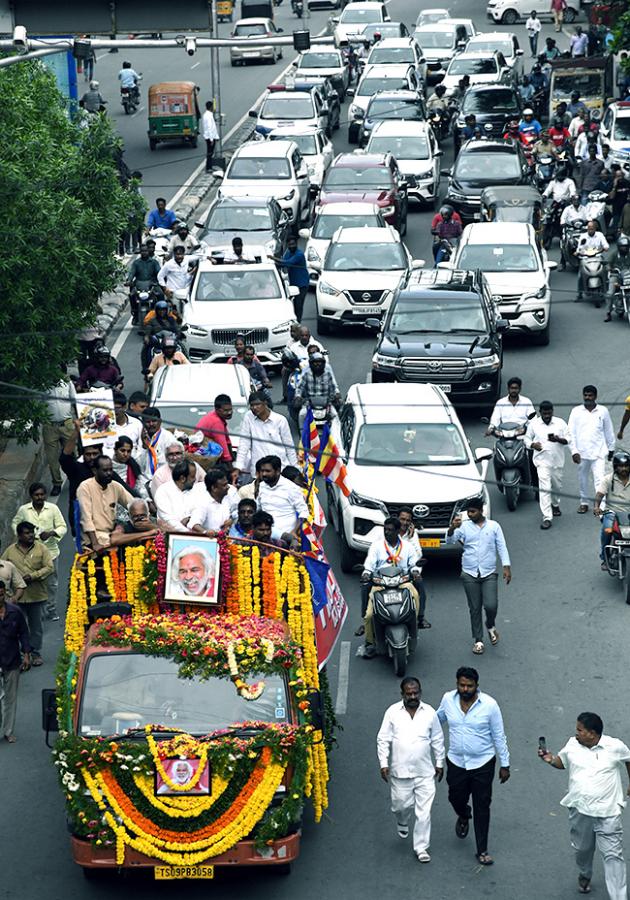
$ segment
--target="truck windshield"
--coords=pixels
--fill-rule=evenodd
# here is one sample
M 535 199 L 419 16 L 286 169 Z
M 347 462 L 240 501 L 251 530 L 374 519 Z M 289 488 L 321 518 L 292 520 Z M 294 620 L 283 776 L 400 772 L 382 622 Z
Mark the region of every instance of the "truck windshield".
M 263 692 L 258 700 L 248 701 L 240 697 L 230 679 L 213 678 L 203 681 L 198 678 L 183 679 L 178 676 L 178 664 L 173 660 L 150 657 L 135 653 L 126 652 L 95 656 L 89 659 L 81 703 L 78 733 L 82 736 L 124 734 L 128 729 L 141 728 L 148 724 L 170 727 L 196 735 L 200 735 L 246 721 L 288 722 L 290 713 L 284 681 L 281 676 L 248 673 L 247 680 L 252 683 L 262 679 L 266 683 Z
M 558 101 L 563 99 L 567 100 L 574 91 L 578 92 L 581 98 L 600 99 L 604 97 L 603 73 L 597 72 L 582 72 L 574 71 L 569 74 L 553 74 L 552 81 L 552 98 Z

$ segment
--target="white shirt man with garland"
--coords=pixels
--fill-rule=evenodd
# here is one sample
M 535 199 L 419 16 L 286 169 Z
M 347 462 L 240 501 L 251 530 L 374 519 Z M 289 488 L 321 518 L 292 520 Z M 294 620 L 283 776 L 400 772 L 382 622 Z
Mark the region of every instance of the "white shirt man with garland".
M 539 503 L 542 515 L 541 529 L 546 530 L 551 527 L 553 517 L 561 516 L 560 503 L 560 496 L 565 459 L 565 448 L 568 443 L 568 426 L 565 421 L 553 415 L 553 405 L 548 401 L 543 401 L 539 408 L 539 415 L 530 421 L 524 439 L 526 446 L 533 451 L 533 463 L 538 472 L 539 490 Z
M 423 863 L 431 862 L 429 852 L 431 824 L 431 809 L 436 790 L 435 780 L 442 780 L 445 752 L 443 731 L 434 708 L 421 701 L 421 685 L 418 679 L 406 676 L 401 683 L 402 701 L 395 703 L 386 710 L 377 738 L 377 751 L 381 776 L 390 786 L 392 811 L 395 816 L 398 836 L 402 839 L 408 838 L 412 810 L 415 814 L 413 834 L 413 849 L 419 861 Z

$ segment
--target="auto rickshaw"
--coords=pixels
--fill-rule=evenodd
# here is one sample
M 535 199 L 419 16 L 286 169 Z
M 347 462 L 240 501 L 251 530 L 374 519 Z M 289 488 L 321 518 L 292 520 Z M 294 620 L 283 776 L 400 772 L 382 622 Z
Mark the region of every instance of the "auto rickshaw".
M 489 187 L 484 189 L 481 194 L 481 221 L 494 222 L 522 222 L 533 225 L 539 240 L 540 236 L 542 211 L 542 196 L 535 188 L 528 186 L 511 186 L 509 187 Z
M 217 10 L 217 17 L 219 22 L 233 22 L 233 13 L 234 7 L 233 0 L 217 0 L 216 8 Z
M 148 105 L 149 125 L 148 132 L 150 149 L 154 152 L 158 143 L 179 140 L 196 147 L 198 140 L 200 112 L 197 100 L 197 95 L 200 89 L 195 83 L 188 81 L 179 81 L 154 84 L 150 86 L 148 94 Z

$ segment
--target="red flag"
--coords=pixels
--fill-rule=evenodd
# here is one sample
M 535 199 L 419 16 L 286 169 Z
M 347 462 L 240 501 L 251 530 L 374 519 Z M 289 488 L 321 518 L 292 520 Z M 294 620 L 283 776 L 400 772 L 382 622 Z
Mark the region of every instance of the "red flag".
M 338 448 L 331 435 L 329 433 L 327 442 L 321 455 L 321 459 L 319 470 L 324 477 L 337 485 L 346 497 L 350 496 L 351 491 L 348 485 L 347 474 L 347 469 L 340 456 Z

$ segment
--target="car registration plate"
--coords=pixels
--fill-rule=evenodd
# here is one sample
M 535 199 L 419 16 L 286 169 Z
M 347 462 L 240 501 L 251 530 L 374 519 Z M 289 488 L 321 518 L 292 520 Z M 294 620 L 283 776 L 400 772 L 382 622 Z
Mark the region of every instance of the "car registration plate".
M 208 866 L 199 865 L 195 866 L 155 866 L 154 873 L 155 880 L 199 879 L 214 879 L 214 866 Z
M 383 312 L 381 307 L 362 307 L 359 309 L 353 309 L 352 311 L 354 315 L 379 315 Z
M 440 548 L 440 538 L 420 538 L 420 546 L 428 548 Z
M 436 386 L 438 387 L 445 393 L 450 393 L 451 391 L 451 385 L 449 384 L 440 384 Z

